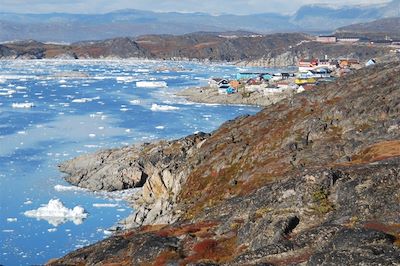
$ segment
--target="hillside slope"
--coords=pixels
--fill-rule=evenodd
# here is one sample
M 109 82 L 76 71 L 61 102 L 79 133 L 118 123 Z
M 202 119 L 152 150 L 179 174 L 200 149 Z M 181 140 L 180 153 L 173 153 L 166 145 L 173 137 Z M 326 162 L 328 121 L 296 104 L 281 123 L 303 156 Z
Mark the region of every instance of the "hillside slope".
M 254 116 L 246 116 L 227 122 L 209 136 L 201 135 L 166 143 L 146 146 L 134 158 L 126 153 L 107 151 L 93 155 L 99 163 L 88 168 L 81 164 L 92 157 L 78 158 L 64 164 L 70 175 L 80 177 L 79 172 L 88 174 L 85 178 L 102 169 L 107 169 L 120 159 L 132 160 L 130 165 L 141 163 L 153 171 L 146 179 L 142 193 L 144 206 L 133 218 L 142 223 L 151 215 L 153 224 L 121 232 L 101 242 L 75 251 L 58 260 L 51 261 L 50 265 L 93 265 L 117 263 L 125 265 L 161 265 L 170 264 L 225 265 L 291 265 L 302 263 L 313 265 L 394 265 L 400 261 L 400 118 L 400 63 L 396 62 L 362 69 L 332 84 L 319 86 L 317 90 L 305 92 L 266 108 Z
M 395 17 L 391 18 L 387 18 L 366 23 L 353 24 L 348 26 L 342 27 L 336 30 L 336 33 L 340 36 L 346 35 L 351 36 L 365 36 L 369 37 L 373 40 L 374 39 L 381 39 L 387 37 L 396 39 L 400 39 L 400 17 Z

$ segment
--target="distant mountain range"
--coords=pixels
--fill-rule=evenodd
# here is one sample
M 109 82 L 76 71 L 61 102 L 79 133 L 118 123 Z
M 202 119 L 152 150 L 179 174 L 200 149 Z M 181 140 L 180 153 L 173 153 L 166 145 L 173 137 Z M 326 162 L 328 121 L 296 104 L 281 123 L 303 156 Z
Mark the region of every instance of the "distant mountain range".
M 233 31 L 240 30 L 261 33 L 288 32 L 296 32 L 300 31 L 307 32 L 332 31 L 339 27 L 356 23 L 360 23 L 388 17 L 400 16 L 400 0 L 394 0 L 386 4 L 378 5 L 358 6 L 332 7 L 324 5 L 307 5 L 302 7 L 293 15 L 283 15 L 272 13 L 268 13 L 249 15 L 231 15 L 227 14 L 216 16 L 204 13 L 179 13 L 175 12 L 161 13 L 149 11 L 131 10 L 123 10 L 102 14 L 91 15 L 85 14 L 52 13 L 46 14 L 30 14 L 0 13 L 0 42 L 32 39 L 44 42 L 64 42 L 68 43 L 86 40 L 99 40 L 125 36 L 132 37 L 148 34 L 173 34 L 178 35 L 201 31 L 214 32 Z

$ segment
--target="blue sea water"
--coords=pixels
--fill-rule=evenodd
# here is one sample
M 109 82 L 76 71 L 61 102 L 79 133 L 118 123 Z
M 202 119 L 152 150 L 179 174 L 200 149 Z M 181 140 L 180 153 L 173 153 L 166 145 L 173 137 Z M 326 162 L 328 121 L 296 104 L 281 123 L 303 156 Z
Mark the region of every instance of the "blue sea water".
M 243 114 L 252 114 L 260 110 L 256 107 L 196 104 L 174 96 L 174 92 L 187 87 L 205 85 L 209 77 L 234 77 L 237 72 L 243 69 L 228 65 L 207 65 L 184 62 L 128 61 L 0 61 L 0 247 L 0 265 L 23 265 L 42 264 L 52 258 L 59 257 L 73 250 L 105 238 L 109 233 L 108 229 L 133 211 L 122 199 L 120 194 L 93 193 L 69 188 L 56 168 L 58 163 L 78 155 L 95 151 L 102 148 L 115 147 L 160 139 L 178 138 L 199 131 L 210 132 L 225 121 Z M 80 205 L 90 214 L 82 221 L 49 221 L 26 217 L 23 212 L 36 209 L 52 199 L 60 199 L 68 209 Z M 136 81 L 165 81 L 168 88 L 136 88 Z M 31 108 L 18 108 L 22 104 L 35 106 Z

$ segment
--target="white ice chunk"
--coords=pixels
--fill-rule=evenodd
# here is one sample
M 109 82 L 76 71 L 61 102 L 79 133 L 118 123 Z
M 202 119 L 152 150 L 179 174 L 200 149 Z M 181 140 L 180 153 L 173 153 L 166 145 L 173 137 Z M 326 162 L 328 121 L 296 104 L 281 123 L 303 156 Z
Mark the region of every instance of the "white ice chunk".
M 164 81 L 140 81 L 136 82 L 136 87 L 141 88 L 164 88 L 168 87 L 166 82 Z
M 132 100 L 131 99 L 130 104 L 135 105 L 140 104 L 140 100 Z
M 154 128 L 161 130 L 165 128 L 164 126 L 157 126 Z
M 86 191 L 86 189 L 74 186 L 55 185 L 54 188 L 55 190 L 59 192 L 72 191 Z M 96 147 L 98 147 L 97 145 Z
M 64 206 L 62 202 L 58 199 L 51 199 L 47 204 L 43 205 L 37 209 L 24 212 L 25 216 L 39 219 L 43 219 L 47 221 L 50 225 L 56 226 L 60 225 L 68 221 L 72 221 L 77 225 L 81 224 L 88 215 L 83 208 L 79 206 L 75 206 L 73 209 L 69 209 Z
M 170 111 L 179 110 L 179 107 L 170 106 L 168 105 L 164 105 L 152 104 L 151 109 L 153 111 Z
M 101 208 L 114 208 L 118 206 L 118 204 L 106 203 L 96 203 L 92 204 L 94 206 L 92 207 Z
M 17 222 L 17 218 L 7 218 L 7 222 Z
M 30 103 L 28 102 L 26 103 L 12 103 L 12 108 L 31 108 L 35 106 L 34 103 Z
M 85 103 L 90 102 L 94 100 L 98 100 L 101 98 L 99 97 L 96 97 L 92 98 L 81 98 L 72 100 L 73 103 Z

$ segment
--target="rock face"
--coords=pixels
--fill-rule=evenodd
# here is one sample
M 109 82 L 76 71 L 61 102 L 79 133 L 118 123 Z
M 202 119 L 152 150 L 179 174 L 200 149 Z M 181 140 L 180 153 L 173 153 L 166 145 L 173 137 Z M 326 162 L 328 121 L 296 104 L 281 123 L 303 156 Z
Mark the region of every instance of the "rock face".
M 199 139 L 182 166 L 170 167 L 146 180 L 142 194 L 143 201 L 154 202 L 153 206 L 158 210 L 163 209 L 162 215 L 152 215 L 154 224 L 120 232 L 106 240 L 78 250 L 58 260 L 52 261 L 49 265 L 99 265 L 117 263 L 128 265 L 359 265 L 398 265 L 400 258 L 400 63 L 397 62 L 365 68 L 331 84 L 319 86 L 317 90 L 305 92 L 270 106 L 253 116 L 246 116 L 227 122 L 205 139 Z M 159 174 L 169 180 L 164 187 L 174 187 L 178 181 L 170 209 L 163 207 L 168 201 L 165 193 L 150 196 L 149 191 L 157 191 L 156 187 L 162 187 Z M 153 210 L 149 207 L 138 211 L 137 217 L 147 216 Z
M 139 194 L 132 199 L 135 203 L 137 211 L 133 216 L 126 219 L 124 223 L 126 227 L 131 227 L 153 223 L 157 220 L 167 223 L 174 221 L 176 215 L 170 212 L 176 202 L 176 198 L 181 186 L 181 179 L 190 168 L 187 164 L 188 161 L 196 152 L 206 140 L 209 134 L 201 133 L 172 141 L 162 141 L 158 142 L 126 147 L 119 149 L 112 149 L 100 151 L 94 154 L 84 155 L 63 163 L 59 166 L 59 170 L 67 174 L 65 178 L 69 183 L 95 191 L 103 190 L 110 191 L 120 190 L 137 187 L 143 187 Z

